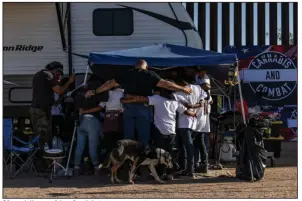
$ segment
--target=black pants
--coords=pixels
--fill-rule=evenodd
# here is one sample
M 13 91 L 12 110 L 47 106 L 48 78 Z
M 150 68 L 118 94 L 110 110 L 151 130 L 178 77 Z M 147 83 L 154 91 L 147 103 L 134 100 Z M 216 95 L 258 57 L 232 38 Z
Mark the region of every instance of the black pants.
M 154 135 L 155 139 L 155 144 L 156 148 L 160 148 L 170 153 L 173 161 L 173 165 L 174 167 L 176 163 L 175 158 L 175 154 L 173 150 L 173 147 L 175 138 L 175 134 L 166 135 L 162 134 L 161 133 L 156 127 L 154 130 L 155 131 Z M 161 164 L 160 164 L 158 168 L 158 171 L 159 175 L 166 174 L 171 174 L 173 169 L 166 168 L 165 165 Z
M 200 166 L 207 166 L 208 162 L 208 156 L 206 147 L 204 138 L 205 134 L 201 132 L 194 132 L 194 138 L 193 142 L 194 146 L 194 162 L 195 168 L 199 167 Z

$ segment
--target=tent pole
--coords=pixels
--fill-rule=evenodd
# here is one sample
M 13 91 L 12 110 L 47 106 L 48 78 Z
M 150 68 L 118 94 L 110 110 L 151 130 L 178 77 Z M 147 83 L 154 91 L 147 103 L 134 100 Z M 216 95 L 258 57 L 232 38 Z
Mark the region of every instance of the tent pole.
M 229 110 L 231 111 L 232 110 L 230 97 L 228 96 L 227 95 L 228 100 Z
M 245 112 L 243 104 L 243 99 L 241 87 L 241 82 L 239 72 L 239 63 L 237 59 L 236 63 L 237 63 L 236 69 L 237 73 L 238 85 L 239 92 L 241 105 L 241 109 L 243 120 L 245 126 L 246 124 L 246 119 Z
M 219 83 L 213 76 L 209 75 L 207 76 L 209 77 L 211 81 L 213 81 L 216 86 L 217 86 L 224 96 L 228 96 L 227 95 L 219 85 Z
M 209 74 L 208 73 L 208 78 L 209 76 L 210 80 L 214 82 L 219 89 L 223 94 L 224 96 L 222 97 L 227 97 L 228 102 L 229 110 L 231 110 L 231 103 L 230 96 L 226 94 L 219 84 L 219 80 L 218 82 L 214 77 Z
M 86 68 L 86 70 L 84 80 L 84 85 L 86 85 L 88 72 L 89 70 L 89 63 Z

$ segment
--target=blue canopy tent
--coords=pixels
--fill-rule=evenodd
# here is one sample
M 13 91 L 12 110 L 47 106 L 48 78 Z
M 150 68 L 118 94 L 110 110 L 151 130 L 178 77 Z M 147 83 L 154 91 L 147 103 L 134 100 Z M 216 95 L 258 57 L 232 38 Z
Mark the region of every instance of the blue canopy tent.
M 149 46 L 138 48 L 105 52 L 91 52 L 89 55 L 89 66 L 93 73 L 100 75 L 104 72 L 105 69 L 117 67 L 121 68 L 128 67 L 133 67 L 138 59 L 143 59 L 147 61 L 149 67 L 158 70 L 165 70 L 180 67 L 194 67 L 199 66 L 204 68 L 212 81 L 212 86 L 211 93 L 217 95 L 222 95 L 228 97 L 229 106 L 230 108 L 230 97 L 225 91 L 225 86 L 221 83 L 228 79 L 228 70 L 231 65 L 237 64 L 237 54 L 224 54 L 216 52 L 199 49 L 183 46 L 168 44 L 156 44 Z M 241 102 L 242 104 L 242 96 L 240 82 L 238 84 Z M 88 72 L 88 68 L 87 66 L 86 75 Z M 240 80 L 238 73 L 238 80 Z M 244 111 L 243 107 L 241 111 Z
M 131 66 L 135 64 L 138 59 L 145 59 L 148 63 L 149 66 L 156 67 L 159 69 L 164 69 L 172 67 L 202 66 L 206 66 L 217 67 L 223 65 L 230 65 L 235 63 L 237 59 L 236 54 L 225 54 L 199 49 L 184 46 L 180 46 L 168 44 L 162 44 L 158 45 L 155 45 L 138 48 L 124 50 L 105 52 L 100 53 L 98 52 L 94 52 L 90 53 L 89 57 L 89 61 L 95 64 L 127 65 Z
M 89 57 L 89 61 L 94 64 L 97 64 L 91 66 L 91 69 L 94 73 L 99 74 L 99 71 L 102 71 L 101 67 L 106 65 L 119 66 L 134 66 L 134 65 L 138 59 L 142 59 L 146 60 L 150 68 L 158 70 L 165 70 L 177 67 L 191 67 L 200 66 L 206 69 L 208 73 L 220 81 L 224 81 L 227 77 L 227 72 L 230 65 L 236 63 L 237 59 L 236 54 L 224 54 L 216 52 L 199 49 L 183 46 L 174 45 L 168 44 L 160 44 L 137 48 L 106 52 L 98 53 L 100 52 L 94 52 L 90 53 Z
M 227 96 L 223 91 L 224 85 L 220 83 L 227 79 L 229 66 L 237 62 L 237 58 L 236 54 L 224 54 L 216 52 L 199 49 L 183 46 L 168 44 L 158 44 L 139 48 L 106 52 L 91 52 L 89 56 L 90 66 L 93 73 L 98 74 L 104 74 L 105 69 L 109 64 L 111 68 L 118 67 L 124 68 L 125 66 L 129 66 L 133 67 L 138 59 L 143 59 L 147 61 L 149 68 L 157 70 L 165 70 L 180 67 L 190 67 L 201 66 L 206 70 L 212 81 L 212 93 Z
M 108 66 L 111 68 L 117 67 L 122 68 L 127 67 L 133 67 L 138 59 L 143 59 L 147 61 L 149 67 L 158 70 L 165 70 L 180 67 L 194 67 L 199 66 L 204 68 L 212 81 L 212 87 L 211 94 L 222 95 L 228 97 L 230 103 L 229 95 L 225 93 L 225 86 L 220 83 L 227 79 L 229 67 L 237 62 L 237 58 L 236 54 L 226 54 L 210 51 L 188 47 L 169 44 L 156 44 L 154 45 L 138 48 L 106 52 L 91 52 L 89 56 L 90 69 L 96 74 L 101 75 Z

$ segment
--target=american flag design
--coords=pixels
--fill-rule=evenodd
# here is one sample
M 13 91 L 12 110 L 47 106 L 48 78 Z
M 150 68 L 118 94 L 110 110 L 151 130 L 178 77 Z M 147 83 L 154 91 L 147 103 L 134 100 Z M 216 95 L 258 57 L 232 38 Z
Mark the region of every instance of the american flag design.
M 286 141 L 290 141 L 297 140 L 297 74 L 298 76 L 297 67 L 297 45 L 287 46 L 271 45 L 269 46 L 242 46 L 240 47 L 230 46 L 223 48 L 223 53 L 237 54 L 239 61 L 240 76 L 242 83 L 242 91 L 244 99 L 247 101 L 249 108 L 258 105 L 262 105 L 265 112 L 279 112 L 281 115 L 280 120 L 283 121 L 283 129 L 280 130 Z

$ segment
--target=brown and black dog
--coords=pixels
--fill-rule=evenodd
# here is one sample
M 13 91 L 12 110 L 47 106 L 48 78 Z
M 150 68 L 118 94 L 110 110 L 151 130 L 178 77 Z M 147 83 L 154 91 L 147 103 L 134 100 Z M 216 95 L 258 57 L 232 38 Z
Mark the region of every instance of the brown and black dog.
M 113 149 L 110 153 L 109 157 L 109 161 L 107 165 L 100 164 L 99 168 L 109 168 L 110 165 L 112 165 L 111 170 L 111 182 L 114 183 L 116 182 L 119 183 L 123 182 L 117 178 L 117 173 L 118 169 L 122 166 L 127 159 L 133 162 L 132 167 L 130 171 L 129 182 L 130 184 L 134 184 L 133 179 L 135 172 L 139 166 L 143 165 L 147 165 L 150 171 L 154 177 L 157 182 L 161 183 L 165 183 L 159 177 L 156 171 L 155 166 L 159 164 L 165 164 L 169 169 L 173 167 L 171 154 L 160 148 L 151 149 L 148 153 L 145 153 L 143 147 L 139 142 L 131 140 L 119 140 L 117 143 L 117 147 Z

